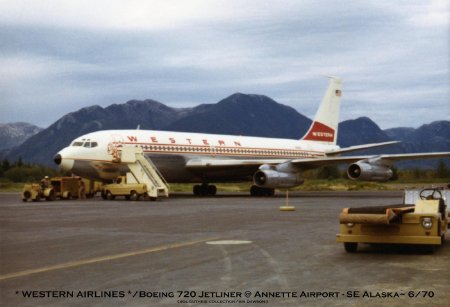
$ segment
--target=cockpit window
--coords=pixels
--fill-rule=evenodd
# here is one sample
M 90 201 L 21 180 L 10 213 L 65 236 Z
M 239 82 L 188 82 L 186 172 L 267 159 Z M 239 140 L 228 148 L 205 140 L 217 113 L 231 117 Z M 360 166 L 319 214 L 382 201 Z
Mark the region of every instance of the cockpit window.
M 91 141 L 90 139 L 82 139 L 79 141 L 74 141 L 72 144 L 72 146 L 82 146 L 86 148 L 91 148 L 99 146 L 97 145 L 99 144 L 95 141 Z

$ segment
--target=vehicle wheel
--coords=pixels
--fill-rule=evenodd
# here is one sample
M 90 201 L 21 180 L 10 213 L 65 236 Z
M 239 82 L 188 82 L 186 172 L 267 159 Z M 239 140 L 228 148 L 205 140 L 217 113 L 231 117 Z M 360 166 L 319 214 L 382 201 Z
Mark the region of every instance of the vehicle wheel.
M 24 201 L 26 201 L 31 198 L 31 193 L 29 191 L 25 191 L 23 197 Z
M 424 246 L 424 250 L 426 253 L 433 254 L 434 254 L 435 251 L 437 246 L 435 245 L 426 245 Z
M 357 249 L 358 244 L 353 242 L 345 242 L 344 245 L 345 251 L 349 253 L 354 253 L 358 250 Z
M 68 191 L 66 198 L 64 199 L 70 200 L 72 197 L 71 193 L 69 192 Z
M 150 197 L 150 201 L 156 201 L 157 199 L 157 197 Z
M 445 238 L 446 240 L 445 235 L 444 233 L 442 236 L 441 234 L 441 244 L 442 246 L 445 242 Z
M 132 201 L 138 201 L 140 197 L 140 196 L 137 192 L 133 190 L 134 191 L 131 191 L 129 198 Z
M 107 191 L 106 194 L 106 199 L 109 200 L 114 200 L 115 198 L 115 196 L 109 191 Z
M 32 199 L 33 202 L 39 202 L 40 200 L 39 194 L 38 197 L 37 195 L 35 199 Z
M 106 200 L 107 198 L 106 199 L 106 195 L 105 191 L 102 191 L 101 194 L 102 199 Z

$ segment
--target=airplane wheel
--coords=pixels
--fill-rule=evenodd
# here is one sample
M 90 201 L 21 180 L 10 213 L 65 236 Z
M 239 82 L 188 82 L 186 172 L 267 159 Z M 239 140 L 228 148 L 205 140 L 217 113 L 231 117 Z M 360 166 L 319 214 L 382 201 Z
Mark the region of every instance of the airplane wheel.
M 208 185 L 206 184 L 202 184 L 200 187 L 200 195 L 204 196 L 208 195 Z
M 266 189 L 266 196 L 274 196 L 275 192 L 275 189 Z
M 193 188 L 193 194 L 197 196 L 201 195 L 201 186 L 199 185 L 194 185 Z
M 250 189 L 250 195 L 253 196 L 274 196 L 275 192 L 275 189 L 269 188 L 263 188 L 253 185 Z
M 210 196 L 216 195 L 217 191 L 217 189 L 215 185 L 201 184 L 203 185 L 194 185 L 193 188 L 193 194 L 197 196 L 203 196 L 212 195 Z
M 250 195 L 253 196 L 257 196 L 257 193 L 258 187 L 253 185 L 252 187 L 251 185 L 250 191 Z
M 217 191 L 217 189 L 215 185 L 208 185 L 207 188 L 207 195 L 211 195 L 212 196 L 216 195 Z

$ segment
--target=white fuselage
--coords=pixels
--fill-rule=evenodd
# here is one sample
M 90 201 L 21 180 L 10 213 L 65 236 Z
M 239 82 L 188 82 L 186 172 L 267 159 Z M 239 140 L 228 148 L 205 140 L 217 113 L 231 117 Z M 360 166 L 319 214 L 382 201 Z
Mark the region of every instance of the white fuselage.
M 187 161 L 218 160 L 248 160 L 261 161 L 261 164 L 273 162 L 278 163 L 294 159 L 313 158 L 323 158 L 325 153 L 338 149 L 336 145 L 318 144 L 317 142 L 285 139 L 209 134 L 144 130 L 105 130 L 87 134 L 75 139 L 71 144 L 58 153 L 61 159 L 60 164 L 63 169 L 72 171 L 76 175 L 104 180 L 111 180 L 127 171 L 127 166 L 119 161 L 120 151 L 123 146 L 140 146 L 153 162 L 166 180 L 170 182 L 233 181 L 250 179 L 254 172 L 258 167 L 238 169 L 234 168 L 217 170 L 193 170 L 186 167 Z

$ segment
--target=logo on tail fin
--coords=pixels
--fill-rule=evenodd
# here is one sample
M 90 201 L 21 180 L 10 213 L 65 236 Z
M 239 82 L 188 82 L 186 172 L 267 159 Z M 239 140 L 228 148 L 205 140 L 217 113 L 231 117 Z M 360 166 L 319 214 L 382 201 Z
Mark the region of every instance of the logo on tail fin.
M 334 140 L 335 134 L 335 130 L 326 125 L 323 124 L 319 122 L 315 121 L 312 125 L 310 129 L 303 139 L 303 140 L 318 141 L 329 142 L 333 142 Z

